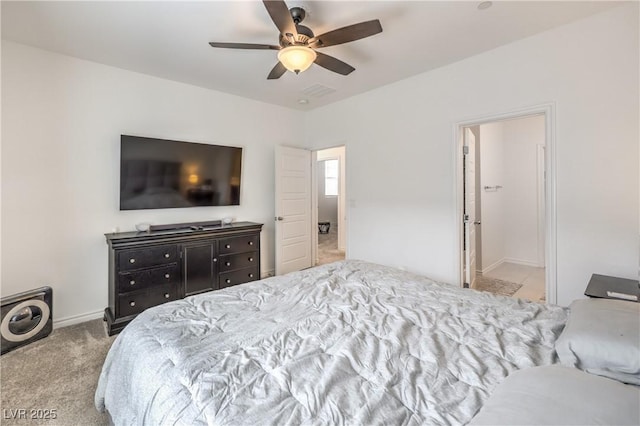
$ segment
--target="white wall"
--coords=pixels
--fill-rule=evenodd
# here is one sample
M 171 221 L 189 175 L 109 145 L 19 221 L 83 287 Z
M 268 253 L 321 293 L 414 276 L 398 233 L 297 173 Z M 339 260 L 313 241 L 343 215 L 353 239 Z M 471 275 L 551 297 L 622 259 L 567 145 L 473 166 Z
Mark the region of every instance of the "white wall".
M 538 186 L 537 153 L 538 145 L 545 145 L 545 123 L 544 116 L 539 115 L 525 118 L 503 121 L 503 125 L 505 173 L 504 188 L 505 209 L 504 214 L 504 251 L 506 261 L 524 264 L 532 266 L 544 266 L 538 264 L 538 259 L 545 257 L 538 253 L 538 223 L 540 210 L 538 206 Z M 544 213 L 544 204 L 541 209 Z
M 98 312 L 107 307 L 107 246 L 103 234 L 115 229 L 132 230 L 137 222 L 157 224 L 219 219 L 228 216 L 241 220 L 265 223 L 262 239 L 262 272 L 273 270 L 274 154 L 276 144 L 294 144 L 303 132 L 302 113 L 225 94 L 101 65 L 3 41 L 2 46 L 2 239 L 2 296 L 46 285 L 54 289 L 54 318 L 59 320 Z M 118 207 L 120 133 L 198 142 L 244 146 L 241 206 L 207 207 L 119 212 Z
M 484 262 L 481 269 L 485 273 L 506 261 L 532 266 L 545 266 L 538 263 L 538 259 L 543 258 L 543 253 L 538 253 L 538 222 L 539 216 L 537 184 L 537 145 L 545 145 L 545 128 L 544 115 L 533 116 L 490 123 L 480 126 L 481 141 L 479 145 L 481 159 L 480 164 L 485 166 L 480 172 L 482 217 L 482 251 Z M 494 187 L 498 185 L 503 188 L 495 190 L 484 190 L 485 186 Z
M 457 263 L 459 242 L 454 239 L 460 218 L 456 217 L 454 139 L 455 123 L 551 102 L 555 103 L 557 230 L 557 301 L 565 305 L 581 297 L 592 272 L 635 278 L 638 272 L 638 210 L 639 70 L 638 3 L 628 3 L 604 13 L 510 44 L 454 64 L 392 84 L 311 112 L 305 117 L 308 147 L 319 147 L 346 141 L 349 158 L 347 178 L 350 256 L 408 268 L 448 282 L 459 282 Z
M 480 150 L 480 159 L 481 171 L 480 175 L 481 197 L 481 224 L 482 234 L 481 238 L 482 270 L 485 273 L 494 268 L 504 261 L 505 255 L 505 236 L 506 232 L 505 225 L 505 167 L 506 163 L 504 146 L 505 142 L 503 132 L 503 122 L 494 122 L 480 126 L 480 145 L 475 148 Z M 481 187 L 488 186 L 499 186 L 504 188 L 493 191 L 486 191 Z

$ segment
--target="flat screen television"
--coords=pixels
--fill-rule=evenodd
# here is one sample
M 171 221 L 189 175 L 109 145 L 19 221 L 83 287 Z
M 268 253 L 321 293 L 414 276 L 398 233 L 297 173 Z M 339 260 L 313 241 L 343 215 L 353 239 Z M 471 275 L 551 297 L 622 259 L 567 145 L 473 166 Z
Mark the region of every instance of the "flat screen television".
M 120 186 L 120 210 L 156 209 L 207 206 L 228 206 L 240 204 L 240 191 L 242 156 L 242 148 L 123 135 L 121 139 Z

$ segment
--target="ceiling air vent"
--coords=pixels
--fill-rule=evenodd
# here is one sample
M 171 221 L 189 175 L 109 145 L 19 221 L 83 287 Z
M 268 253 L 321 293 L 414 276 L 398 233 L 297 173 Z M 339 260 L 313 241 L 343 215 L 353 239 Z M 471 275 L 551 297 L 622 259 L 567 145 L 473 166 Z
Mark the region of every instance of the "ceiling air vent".
M 336 89 L 319 84 L 315 84 L 302 90 L 302 93 L 310 97 L 319 98 L 332 93 L 336 91 Z

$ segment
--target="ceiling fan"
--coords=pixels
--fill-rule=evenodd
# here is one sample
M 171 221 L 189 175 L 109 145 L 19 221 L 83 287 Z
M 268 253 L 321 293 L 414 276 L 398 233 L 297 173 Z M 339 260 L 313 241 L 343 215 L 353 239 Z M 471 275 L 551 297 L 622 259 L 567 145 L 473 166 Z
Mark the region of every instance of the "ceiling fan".
M 283 0 L 263 0 L 266 9 L 274 23 L 280 32 L 278 45 L 243 43 L 209 42 L 212 47 L 221 48 L 266 50 L 278 50 L 278 62 L 268 75 L 267 79 L 279 79 L 288 69 L 297 74 L 305 70 L 313 63 L 342 75 L 348 75 L 356 69 L 352 66 L 334 57 L 316 51 L 316 49 L 346 43 L 368 37 L 383 31 L 379 20 L 372 20 L 351 25 L 315 36 L 311 29 L 301 24 L 306 15 L 305 10 L 297 6 L 289 9 Z

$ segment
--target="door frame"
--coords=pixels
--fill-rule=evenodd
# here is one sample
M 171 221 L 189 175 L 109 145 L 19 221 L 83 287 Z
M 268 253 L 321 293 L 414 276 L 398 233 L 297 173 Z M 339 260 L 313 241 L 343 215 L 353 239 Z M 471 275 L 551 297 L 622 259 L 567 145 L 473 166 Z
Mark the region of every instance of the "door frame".
M 545 119 L 545 140 L 544 161 L 546 176 L 544 197 L 545 201 L 544 233 L 545 239 L 545 295 L 547 303 L 553 304 L 557 303 L 557 240 L 556 217 L 556 174 L 555 103 L 551 102 L 501 113 L 482 115 L 478 117 L 458 121 L 454 123 L 453 130 L 454 168 L 455 172 L 454 181 L 455 207 L 454 224 L 454 244 L 455 250 L 454 265 L 455 269 L 453 275 L 458 277 L 458 285 L 462 288 L 464 281 L 463 272 L 464 258 L 464 248 L 462 239 L 464 234 L 463 225 L 463 158 L 464 128 L 509 119 L 520 118 L 533 115 L 543 115 Z
M 317 150 L 311 150 L 311 224 L 312 229 L 311 236 L 311 246 L 312 266 L 317 266 L 318 262 L 318 233 L 317 229 L 318 217 L 318 194 L 317 161 Z
M 346 175 L 347 149 L 346 142 L 342 144 L 320 148 L 316 148 L 311 151 L 312 159 L 311 179 L 312 183 L 311 196 L 312 244 L 312 262 L 313 266 L 317 266 L 318 256 L 318 234 L 317 230 L 318 216 L 318 182 L 317 178 L 318 166 L 318 152 L 336 148 L 343 148 L 344 154 L 340 162 L 339 181 L 340 194 L 337 201 L 338 205 L 338 225 L 339 233 L 342 233 L 343 237 L 345 255 L 345 259 L 348 258 L 348 253 L 349 247 L 347 235 L 347 225 L 346 186 Z
M 479 196 L 476 192 L 477 169 L 476 154 L 478 148 L 475 134 L 469 126 L 463 129 L 463 170 L 467 171 L 465 174 L 463 182 L 463 240 L 462 245 L 464 258 L 462 276 L 463 286 L 468 283 L 468 287 L 473 289 L 476 285 L 477 265 L 477 235 L 476 226 L 477 222 L 480 218 L 476 216 L 477 208 L 476 208 Z M 473 209 L 471 209 L 465 195 L 470 195 L 471 187 L 474 195 L 473 200 Z M 468 172 L 469 168 L 472 163 L 474 170 L 472 174 Z M 469 185 L 469 177 L 473 175 L 473 185 Z
M 545 220 L 546 216 L 545 211 L 545 152 L 545 145 L 537 144 L 536 147 L 536 191 L 538 214 L 538 219 L 537 223 L 538 227 L 538 260 L 537 258 L 538 267 L 546 267 L 545 262 L 545 254 L 546 250 L 545 243 Z

